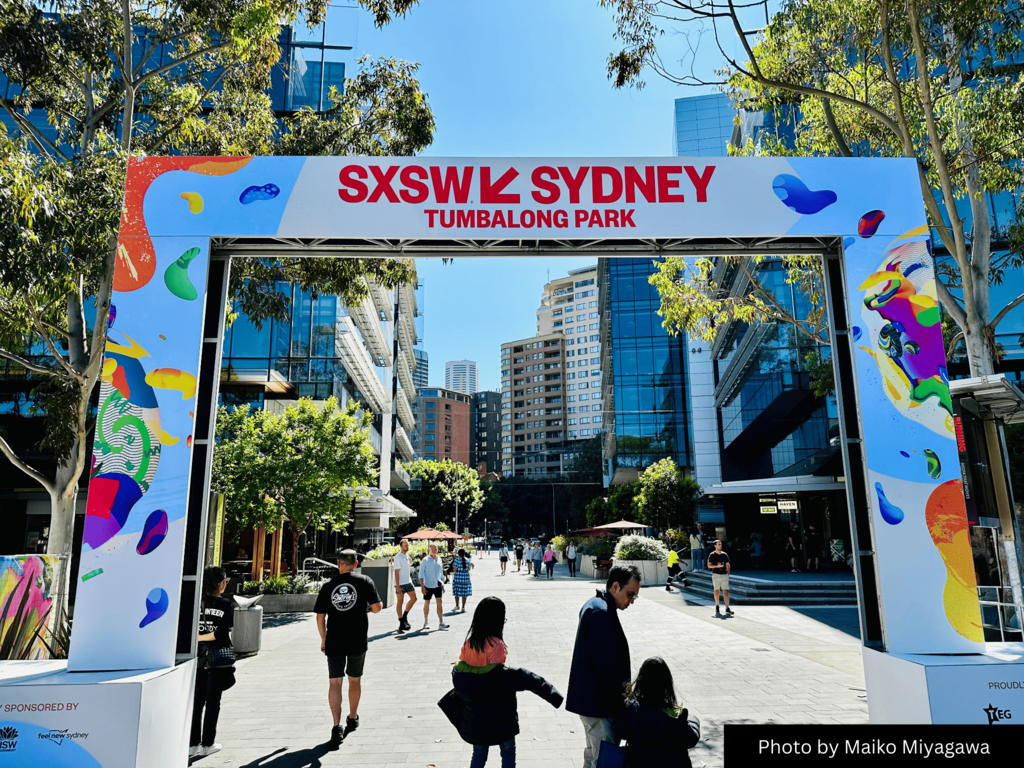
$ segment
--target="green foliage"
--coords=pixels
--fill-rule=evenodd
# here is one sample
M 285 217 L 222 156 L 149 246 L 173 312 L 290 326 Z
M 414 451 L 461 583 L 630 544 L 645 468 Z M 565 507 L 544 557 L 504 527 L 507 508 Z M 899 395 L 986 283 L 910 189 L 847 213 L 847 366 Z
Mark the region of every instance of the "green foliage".
M 633 502 L 633 507 L 639 516 L 637 521 L 653 527 L 686 526 L 692 524 L 700 489 L 697 483 L 684 475 L 672 458 L 665 458 L 648 467 L 640 477 L 639 490 Z
M 226 514 L 242 528 L 263 526 L 274 531 L 287 522 L 293 531 L 293 562 L 297 561 L 298 536 L 309 527 L 318 530 L 346 530 L 351 504 L 356 497 L 368 495 L 364 487 L 375 483 L 377 460 L 370 443 L 369 430 L 373 415 L 359 412 L 357 404 L 352 401 L 343 411 L 332 396 L 319 407 L 308 399 L 301 399 L 279 415 L 245 406 L 232 410 L 222 407 L 218 412 L 211 488 L 226 495 Z
M 811 388 L 816 397 L 827 398 L 834 398 L 836 394 L 834 368 L 830 356 L 812 350 L 804 356 L 805 369 L 810 375 Z
M 477 473 L 472 469 L 461 463 L 446 459 L 442 461 L 432 461 L 420 459 L 402 465 L 412 477 L 421 479 L 421 491 L 401 491 L 395 494 L 404 502 L 414 507 L 421 518 L 434 520 L 455 527 L 455 503 L 458 499 L 460 526 L 483 505 L 484 496 Z
M 594 527 L 615 521 L 613 508 L 609 502 L 603 498 L 599 497 L 592 500 L 586 507 L 586 518 L 588 527 Z
M 684 550 L 689 548 L 689 535 L 687 531 L 683 529 L 676 529 L 670 528 L 662 533 L 659 538 L 669 550 L 677 551 Z
M 704 84 L 689 66 L 697 48 L 674 50 L 675 43 L 709 35 L 722 56 L 719 69 L 738 108 L 770 112 L 781 124 L 796 115 L 794 147 L 769 135 L 732 150 L 734 154 L 914 157 L 931 226 L 952 258 L 937 269 L 939 299 L 962 332 L 972 376 L 991 374 L 1002 353 L 995 340 L 997 326 L 1024 298 L 1022 292 L 1002 307 L 990 308 L 990 287 L 1022 263 L 1024 238 L 1019 207 L 1016 222 L 1001 231 L 992 230 L 987 194 L 1020 189 L 1024 167 L 1019 161 L 1024 143 L 1024 81 L 1019 61 L 1024 48 L 1024 18 L 1017 3 L 981 2 L 944 3 L 919 0 L 804 0 L 784 3 L 762 31 L 737 33 L 751 27 L 753 8 L 705 0 L 637 3 L 632 0 L 600 0 L 615 16 L 621 50 L 608 57 L 608 73 L 616 87 L 643 86 L 642 75 L 648 69 L 676 83 Z M 666 327 L 709 339 L 725 320 L 788 322 L 810 336 L 821 336 L 820 308 L 806 318 L 787 316 L 757 284 L 748 295 L 732 296 L 721 293 L 701 259 L 688 274 L 683 264 L 669 259 L 657 277 Z M 818 264 L 785 256 L 793 284 L 810 297 L 821 291 Z M 683 64 L 680 70 L 670 69 L 670 61 Z
M 563 551 L 567 548 L 568 544 L 567 537 L 563 536 L 555 536 L 550 541 L 555 551 Z
M 609 557 L 613 555 L 618 537 L 612 536 L 599 536 L 586 539 L 586 543 L 581 549 L 582 553 L 600 558 Z
M 306 594 L 317 593 L 322 586 L 322 582 L 312 580 L 305 576 L 280 576 L 269 578 L 263 581 L 252 581 L 244 582 L 239 593 L 246 596 L 253 596 L 259 594 L 275 595 L 292 594 Z
M 669 552 L 665 545 L 658 539 L 635 535 L 627 535 L 620 538 L 614 550 L 614 559 L 623 561 L 636 560 L 659 561 L 667 559 Z
M 635 500 L 641 489 L 640 482 L 630 482 L 614 487 L 608 498 L 611 509 L 612 518 L 606 522 L 616 522 L 620 520 L 630 520 L 638 515 Z M 634 519 L 633 522 L 641 522 Z
M 388 544 L 383 544 L 366 553 L 367 559 L 374 559 L 389 558 L 395 556 L 400 552 L 400 548 L 398 545 Z

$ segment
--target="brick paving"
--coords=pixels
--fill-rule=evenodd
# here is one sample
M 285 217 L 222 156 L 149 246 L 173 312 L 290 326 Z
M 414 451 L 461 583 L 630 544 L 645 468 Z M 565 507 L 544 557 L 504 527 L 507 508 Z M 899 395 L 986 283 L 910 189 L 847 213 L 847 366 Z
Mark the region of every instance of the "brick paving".
M 510 665 L 522 666 L 548 679 L 565 694 L 579 608 L 600 584 L 584 577 L 569 578 L 565 566 L 557 566 L 555 580 L 535 579 L 513 569 L 499 577 L 496 555 L 475 559 L 473 590 L 466 614 L 451 615 L 453 599 L 446 593 L 446 621 L 452 629 L 438 630 L 433 609 L 430 630 L 422 633 L 422 599 L 409 617 L 415 631 L 399 636 L 393 608 L 370 617 L 370 639 L 359 709 L 361 725 L 334 753 L 325 748 L 332 723 L 327 702 L 327 673 L 313 614 L 282 614 L 265 617 L 261 653 L 237 664 L 237 685 L 224 694 L 218 737 L 224 751 L 192 762 L 198 768 L 304 768 L 308 766 L 466 768 L 472 753 L 435 704 L 451 686 L 450 674 L 479 598 L 491 593 L 507 604 L 506 640 Z M 793 610 L 782 607 L 742 607 L 730 620 L 714 619 L 713 608 L 694 604 L 660 586 L 649 586 L 620 617 L 630 645 L 633 670 L 648 656 L 661 655 L 670 663 L 680 701 L 702 720 L 702 741 L 690 752 L 694 767 L 720 768 L 723 764 L 723 725 L 728 722 L 777 723 L 867 723 L 855 608 Z M 517 739 L 517 764 L 525 768 L 581 768 L 584 742 L 579 718 L 526 692 L 518 696 L 521 732 Z M 499 766 L 499 754 L 494 747 L 487 764 Z M 342 713 L 348 711 L 346 683 Z

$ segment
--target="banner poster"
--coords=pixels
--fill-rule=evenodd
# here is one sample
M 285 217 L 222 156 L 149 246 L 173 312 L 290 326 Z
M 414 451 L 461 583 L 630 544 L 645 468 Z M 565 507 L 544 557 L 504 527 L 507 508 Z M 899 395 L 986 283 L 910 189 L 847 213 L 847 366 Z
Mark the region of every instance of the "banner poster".
M 59 563 L 58 556 L 40 555 L 0 556 L 0 660 L 37 660 L 51 657 L 45 645 L 53 642 L 48 626 L 54 601 L 52 591 Z

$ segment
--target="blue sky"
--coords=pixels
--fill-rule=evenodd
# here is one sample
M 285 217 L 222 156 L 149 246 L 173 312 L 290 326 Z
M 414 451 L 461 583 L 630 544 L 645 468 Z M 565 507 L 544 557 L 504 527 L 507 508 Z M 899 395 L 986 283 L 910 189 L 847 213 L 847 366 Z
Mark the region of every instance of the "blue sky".
M 358 52 L 375 57 L 386 56 L 420 63 L 419 79 L 433 109 L 437 126 L 434 144 L 423 154 L 441 156 L 654 156 L 671 154 L 673 99 L 715 90 L 675 86 L 651 74 L 644 89 L 615 91 L 604 73 L 607 56 L 615 48 L 613 16 L 594 0 L 524 0 L 511 4 L 482 0 L 424 0 L 406 17 L 381 30 L 374 29 L 369 15 L 363 12 L 358 31 Z M 424 346 L 430 357 L 430 385 L 443 385 L 445 360 L 471 359 L 478 361 L 481 389 L 500 388 L 499 356 L 500 342 L 532 336 L 536 329 L 535 312 L 549 268 L 553 278 L 595 259 L 464 259 L 443 266 L 439 259 L 420 260 L 419 272 L 425 283 Z M 709 77 L 718 63 L 709 49 L 699 63 Z M 669 34 L 664 50 L 682 48 L 683 36 Z

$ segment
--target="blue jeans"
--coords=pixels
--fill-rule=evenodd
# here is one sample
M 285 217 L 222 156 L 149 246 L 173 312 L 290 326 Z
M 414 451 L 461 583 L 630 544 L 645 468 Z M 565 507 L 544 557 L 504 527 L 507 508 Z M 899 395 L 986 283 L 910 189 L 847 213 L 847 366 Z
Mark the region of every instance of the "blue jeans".
M 705 570 L 703 562 L 703 549 L 694 549 L 692 552 L 692 570 L 696 572 Z
M 516 762 L 515 738 L 513 737 L 499 745 L 502 768 L 515 768 Z M 489 746 L 474 745 L 472 758 L 470 768 L 483 768 L 486 763 L 489 750 Z
M 542 565 L 542 560 L 538 559 L 533 561 L 534 565 L 534 573 L 535 577 L 539 578 Z

